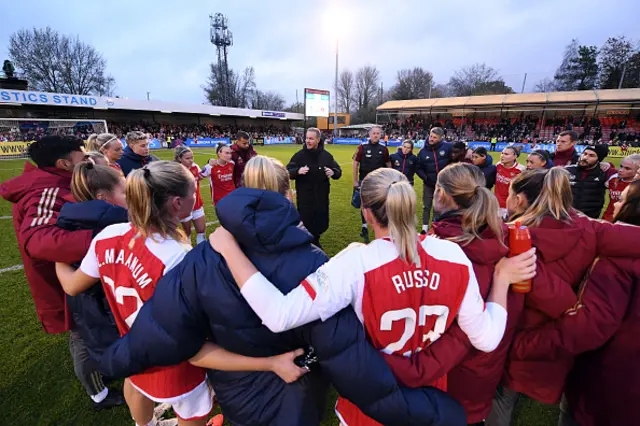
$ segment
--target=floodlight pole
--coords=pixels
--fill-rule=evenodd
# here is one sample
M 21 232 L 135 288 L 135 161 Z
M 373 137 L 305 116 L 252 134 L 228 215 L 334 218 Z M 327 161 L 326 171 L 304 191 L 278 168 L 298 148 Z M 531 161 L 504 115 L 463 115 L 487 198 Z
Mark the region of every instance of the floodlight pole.
M 339 50 L 339 40 L 340 39 L 336 38 L 336 50 L 335 73 L 335 86 L 334 109 L 334 123 L 333 138 L 334 144 L 337 137 L 337 130 L 338 120 L 337 116 L 338 100 L 338 82 Z

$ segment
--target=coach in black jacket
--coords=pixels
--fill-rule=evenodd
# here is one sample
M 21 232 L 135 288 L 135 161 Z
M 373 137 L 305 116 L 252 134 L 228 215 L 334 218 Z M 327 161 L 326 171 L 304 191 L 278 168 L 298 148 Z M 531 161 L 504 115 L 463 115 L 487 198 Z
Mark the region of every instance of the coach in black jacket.
M 604 172 L 600 166 L 601 162 L 607 157 L 609 149 L 607 145 L 601 144 L 586 147 L 577 164 L 565 167 L 569 173 L 572 193 L 573 197 L 573 207 L 591 218 L 597 219 L 600 215 L 604 204 L 606 191 L 606 183 L 610 176 L 615 173 L 615 169 L 611 168 Z
M 304 225 L 314 238 L 312 242 L 320 248 L 320 235 L 327 230 L 329 225 L 329 210 L 330 178 L 338 180 L 341 176 L 342 170 L 329 152 L 325 151 L 320 130 L 316 128 L 308 128 L 304 147 L 293 156 L 287 166 L 291 179 L 296 180 L 296 189 L 297 207 Z

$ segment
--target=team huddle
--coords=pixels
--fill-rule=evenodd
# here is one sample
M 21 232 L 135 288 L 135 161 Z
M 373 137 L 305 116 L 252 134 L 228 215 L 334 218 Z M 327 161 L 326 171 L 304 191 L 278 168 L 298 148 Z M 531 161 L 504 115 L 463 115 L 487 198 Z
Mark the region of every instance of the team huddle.
M 559 135 L 556 154 L 531 152 L 526 169 L 518 164 L 519 149 L 506 147 L 496 167 L 483 147 L 468 153 L 465 145 L 444 143 L 442 130 L 435 127 L 417 157 L 409 140 L 393 155 L 381 142 L 381 128 L 373 127 L 368 142 L 358 147 L 353 158 L 353 204 L 361 210 L 363 243 L 353 243 L 331 259 L 321 250 L 320 237 L 329 227 L 330 179 L 339 179 L 343 171 L 325 148 L 319 129 L 309 128 L 304 145 L 288 164 L 257 154 L 243 131 L 232 146 L 218 145 L 217 156 L 200 169 L 186 145 L 175 148 L 175 161 L 162 161 L 151 155 L 145 134 L 129 132 L 124 150 L 118 138 L 108 133 L 90 137 L 86 151 L 82 139 L 49 135 L 31 145 L 23 174 L 0 185 L 0 195 L 13 203 L 14 225 L 38 318 L 48 334 L 69 331 L 74 370 L 97 410 L 127 403 L 136 426 L 222 425 L 223 415 L 211 416 L 216 403 L 232 425 L 318 425 L 324 416 L 325 399 L 331 385 L 339 394 L 335 412 L 342 425 L 511 425 L 519 396 L 523 394 L 546 404 L 561 404 L 561 425 L 593 426 L 630 424 L 640 392 L 640 374 L 634 364 L 638 354 L 640 254 L 640 156 L 625 157 L 619 170 L 603 160 L 608 156 L 601 146 L 590 146 L 579 156 L 575 151 L 576 135 L 569 131 Z M 208 238 L 199 181 L 207 178 L 220 226 Z M 533 248 L 517 255 L 511 235 L 518 228 L 529 232 Z M 424 181 L 422 233 L 418 234 L 415 174 Z M 125 378 L 123 392 L 105 386 L 104 379 Z M 603 220 L 595 220 L 603 209 L 607 189 L 611 200 Z M 527 291 L 515 290 L 512 284 L 530 282 Z M 196 235 L 196 247 L 190 246 L 192 226 Z M 177 418 L 163 418 L 171 406 Z

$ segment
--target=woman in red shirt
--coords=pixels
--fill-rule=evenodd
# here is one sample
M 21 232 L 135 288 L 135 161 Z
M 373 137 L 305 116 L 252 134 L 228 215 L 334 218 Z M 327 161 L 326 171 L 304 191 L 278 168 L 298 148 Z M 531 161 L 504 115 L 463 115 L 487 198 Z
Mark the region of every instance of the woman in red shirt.
M 507 213 L 506 203 L 509 193 L 509 188 L 513 179 L 525 169 L 525 167 L 517 162 L 520 152 L 516 147 L 508 146 L 503 149 L 500 159 L 500 162 L 497 166 L 495 189 L 494 188 L 495 194 L 498 200 L 501 215 L 503 219 L 506 219 Z
M 175 160 L 189 170 L 194 177 L 196 182 L 196 200 L 191 215 L 181 220 L 183 228 L 186 234 L 188 239 L 190 239 L 191 231 L 191 222 L 193 222 L 196 230 L 196 244 L 206 240 L 205 234 L 206 230 L 206 219 L 203 205 L 204 206 L 200 190 L 201 171 L 198 165 L 194 163 L 194 156 L 192 151 L 187 147 L 182 145 L 175 148 Z
M 122 174 L 122 170 L 117 161 L 123 156 L 123 145 L 120 139 L 116 135 L 109 133 L 103 133 L 99 134 L 94 134 L 90 135 L 87 141 L 87 150 L 90 151 L 100 152 L 106 157 L 109 166 L 117 170 Z
M 206 165 L 201 173 L 201 177 L 209 177 L 212 202 L 214 206 L 224 197 L 236 189 L 235 182 L 233 178 L 233 173 L 235 165 L 231 159 L 232 155 L 232 149 L 227 145 L 221 144 L 215 149 L 219 160 L 210 159 L 208 164 Z

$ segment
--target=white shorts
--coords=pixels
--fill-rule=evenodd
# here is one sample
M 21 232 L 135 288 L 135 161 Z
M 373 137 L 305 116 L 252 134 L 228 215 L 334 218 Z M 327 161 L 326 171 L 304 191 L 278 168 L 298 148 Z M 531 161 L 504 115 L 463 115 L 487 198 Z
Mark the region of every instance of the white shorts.
M 168 403 L 172 405 L 174 411 L 179 418 L 186 421 L 200 419 L 209 415 L 213 408 L 213 393 L 206 380 L 188 393 L 172 398 L 157 398 L 149 395 L 136 386 L 130 380 L 129 382 L 135 389 L 148 398 L 159 403 Z
M 205 216 L 204 207 L 199 208 L 199 209 L 192 211 L 191 215 L 185 218 L 180 221 L 181 223 L 188 222 L 192 220 L 196 220 L 200 218 Z

